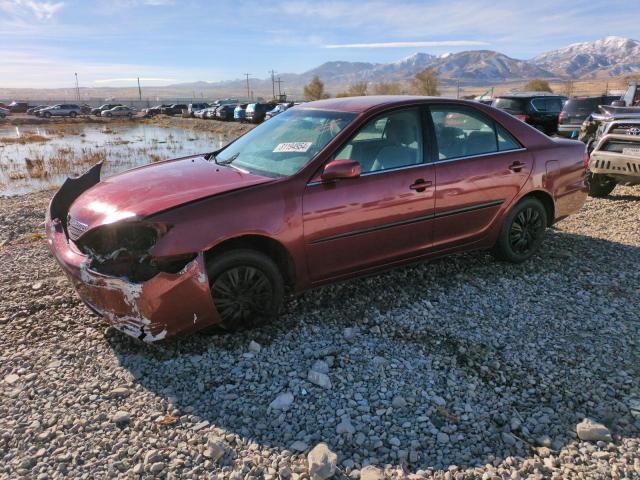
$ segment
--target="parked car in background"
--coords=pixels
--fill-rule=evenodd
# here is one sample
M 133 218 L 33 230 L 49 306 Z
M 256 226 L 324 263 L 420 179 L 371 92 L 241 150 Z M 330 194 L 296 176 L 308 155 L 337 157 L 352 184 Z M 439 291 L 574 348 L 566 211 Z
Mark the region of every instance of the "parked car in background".
M 79 105 L 73 104 L 59 104 L 49 107 L 43 109 L 38 112 L 40 117 L 48 118 L 54 116 L 67 116 L 73 118 L 82 113 Z
M 235 107 L 234 112 L 234 120 L 237 121 L 243 122 L 245 121 L 247 104 L 240 104 Z
M 36 112 L 42 109 L 49 107 L 49 105 L 39 105 L 28 108 L 26 113 L 29 115 L 36 115 Z
M 210 107 L 210 104 L 203 102 L 201 103 L 193 103 L 189 104 L 187 110 L 190 116 L 194 117 L 196 112 L 203 110 L 206 108 Z
M 548 135 L 556 134 L 558 130 L 558 117 L 563 107 L 566 97 L 546 92 L 516 92 L 497 96 L 492 103 L 493 107 L 503 110 Z
M 216 118 L 216 112 L 218 108 L 222 105 L 215 105 L 208 108 L 203 111 L 203 118 L 208 119 L 212 119 Z
M 11 111 L 7 108 L 0 107 L 0 118 L 4 118 L 12 113 L 11 112 Z
M 217 108 L 215 113 L 215 117 L 220 120 L 224 121 L 233 120 L 234 116 L 234 112 L 236 105 L 232 104 L 224 104 Z
M 8 105 L 8 109 L 13 113 L 26 113 L 29 107 L 28 103 L 26 102 L 21 102 L 13 101 Z
M 293 106 L 293 103 L 279 103 L 272 109 L 265 113 L 265 120 L 273 117 L 285 111 L 292 106 Z
M 110 110 L 114 108 L 123 105 L 118 103 L 119 104 L 106 104 L 99 106 L 101 107 L 93 108 L 90 113 L 93 115 L 100 116 L 101 116 L 102 112 L 105 111 Z
M 586 96 L 569 98 L 565 103 L 562 110 L 559 115 L 558 120 L 558 135 L 569 138 L 577 138 L 582 124 L 589 115 L 597 110 L 599 105 L 609 105 L 613 102 L 621 98 L 618 96 L 608 96 L 603 95 L 599 96 Z
M 245 118 L 248 122 L 255 123 L 260 123 L 265 120 L 266 113 L 270 110 L 274 108 L 274 104 L 270 103 L 253 103 L 247 105 Z
M 204 116 L 207 110 L 207 108 L 200 110 L 194 112 L 193 116 L 196 118 L 201 118 L 199 119 L 205 118 Z
M 100 113 L 102 117 L 126 117 L 131 118 L 135 115 L 136 111 L 129 107 L 120 105 L 108 110 L 104 110 Z
M 210 153 L 150 164 L 101 180 L 99 163 L 81 177 L 67 180 L 51 200 L 45 222 L 49 248 L 85 303 L 119 330 L 138 339 L 151 342 L 217 325 L 232 330 L 278 315 L 286 290 L 292 293 L 430 257 L 471 250 L 490 249 L 497 258 L 516 264 L 547 253 L 541 249 L 547 228 L 579 210 L 587 197 L 583 143 L 549 138 L 502 111 L 470 101 L 424 97 L 371 97 L 322 100 L 290 109 L 225 146 Z
M 148 116 L 148 117 L 160 114 L 163 108 L 167 108 L 171 106 L 171 104 L 161 104 L 153 107 L 146 108 L 142 110 L 143 115 Z
M 163 107 L 160 109 L 160 113 L 166 115 L 174 115 L 181 114 L 183 111 L 188 109 L 188 106 L 185 104 L 172 104 L 166 107 Z

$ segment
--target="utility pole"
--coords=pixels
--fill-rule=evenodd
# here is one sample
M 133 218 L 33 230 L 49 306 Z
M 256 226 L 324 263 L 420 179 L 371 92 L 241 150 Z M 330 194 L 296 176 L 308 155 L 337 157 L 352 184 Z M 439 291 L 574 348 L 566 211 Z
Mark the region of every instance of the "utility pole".
M 78 75 L 77 73 L 73 74 L 75 75 L 76 91 L 76 95 L 78 103 L 80 103 L 80 96 L 78 79 Z
M 458 78 L 457 83 L 457 97 L 455 98 L 459 99 L 460 97 L 460 81 Z
M 246 78 L 247 97 L 248 101 L 249 100 L 251 99 L 250 90 L 249 76 L 252 75 L 249 73 L 244 73 L 244 74 Z
M 278 85 L 279 98 L 283 97 L 282 96 L 281 85 L 282 81 L 279 76 L 276 82 Z
M 137 81 L 139 94 L 139 101 L 142 101 L 141 88 L 140 83 L 140 79 L 141 78 L 137 77 Z
M 277 73 L 273 70 L 270 71 L 272 83 L 272 98 L 275 99 L 275 73 Z

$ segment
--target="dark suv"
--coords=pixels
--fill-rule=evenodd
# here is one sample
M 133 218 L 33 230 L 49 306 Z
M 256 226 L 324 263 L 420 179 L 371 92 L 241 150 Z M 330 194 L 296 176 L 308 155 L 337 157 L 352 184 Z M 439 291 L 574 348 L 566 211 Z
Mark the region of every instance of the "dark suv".
M 493 107 L 498 108 L 507 112 L 548 135 L 556 134 L 558 127 L 558 117 L 563 107 L 566 97 L 546 92 L 519 92 L 515 93 L 509 93 L 496 97 L 492 104 Z
M 245 111 L 246 113 L 246 120 L 251 123 L 261 123 L 265 118 L 267 112 L 274 108 L 275 105 L 271 103 L 254 103 L 248 105 Z
M 558 117 L 558 135 L 570 138 L 577 138 L 582 124 L 590 114 L 598 110 L 598 105 L 609 105 L 613 102 L 621 98 L 618 96 L 608 96 L 603 95 L 599 96 L 595 96 L 575 97 L 568 99 Z
M 160 113 L 167 115 L 174 115 L 181 114 L 184 110 L 188 110 L 188 106 L 185 104 L 172 104 L 171 106 L 160 108 Z

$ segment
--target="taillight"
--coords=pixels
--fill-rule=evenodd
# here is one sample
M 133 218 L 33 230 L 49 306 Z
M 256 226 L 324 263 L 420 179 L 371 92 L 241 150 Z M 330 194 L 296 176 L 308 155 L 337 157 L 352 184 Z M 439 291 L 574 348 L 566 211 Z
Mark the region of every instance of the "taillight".
M 583 156 L 583 160 L 584 168 L 587 169 L 589 164 L 590 156 L 588 151 L 585 147 L 585 150 Z
M 558 122 L 561 124 L 563 124 L 565 119 L 565 112 L 563 111 L 561 111 L 558 117 Z
M 526 121 L 529 119 L 528 115 L 515 115 L 516 118 L 524 122 L 528 122 Z

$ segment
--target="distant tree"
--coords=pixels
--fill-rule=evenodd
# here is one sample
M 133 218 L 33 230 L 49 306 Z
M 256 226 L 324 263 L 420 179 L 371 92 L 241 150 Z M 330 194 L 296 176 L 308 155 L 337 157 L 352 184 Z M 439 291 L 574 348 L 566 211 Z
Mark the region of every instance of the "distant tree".
M 524 90 L 529 91 L 544 91 L 554 93 L 547 81 L 542 79 L 533 79 L 524 86 Z
M 308 84 L 304 86 L 304 98 L 309 101 L 318 100 L 322 99 L 329 98 L 329 95 L 325 92 L 324 87 L 324 83 L 320 80 L 318 76 L 314 76 L 312 80 Z
M 359 96 L 363 96 L 367 95 L 367 90 L 368 86 L 367 82 L 358 82 L 353 84 L 349 87 L 347 91 L 340 92 L 336 94 L 336 98 Z
M 402 88 L 400 84 L 396 82 L 383 82 L 377 84 L 373 86 L 373 93 L 376 95 L 398 95 L 402 93 Z
M 438 85 L 438 77 L 435 68 L 430 67 L 416 74 L 412 83 L 413 89 L 418 95 L 431 96 L 439 96 Z

